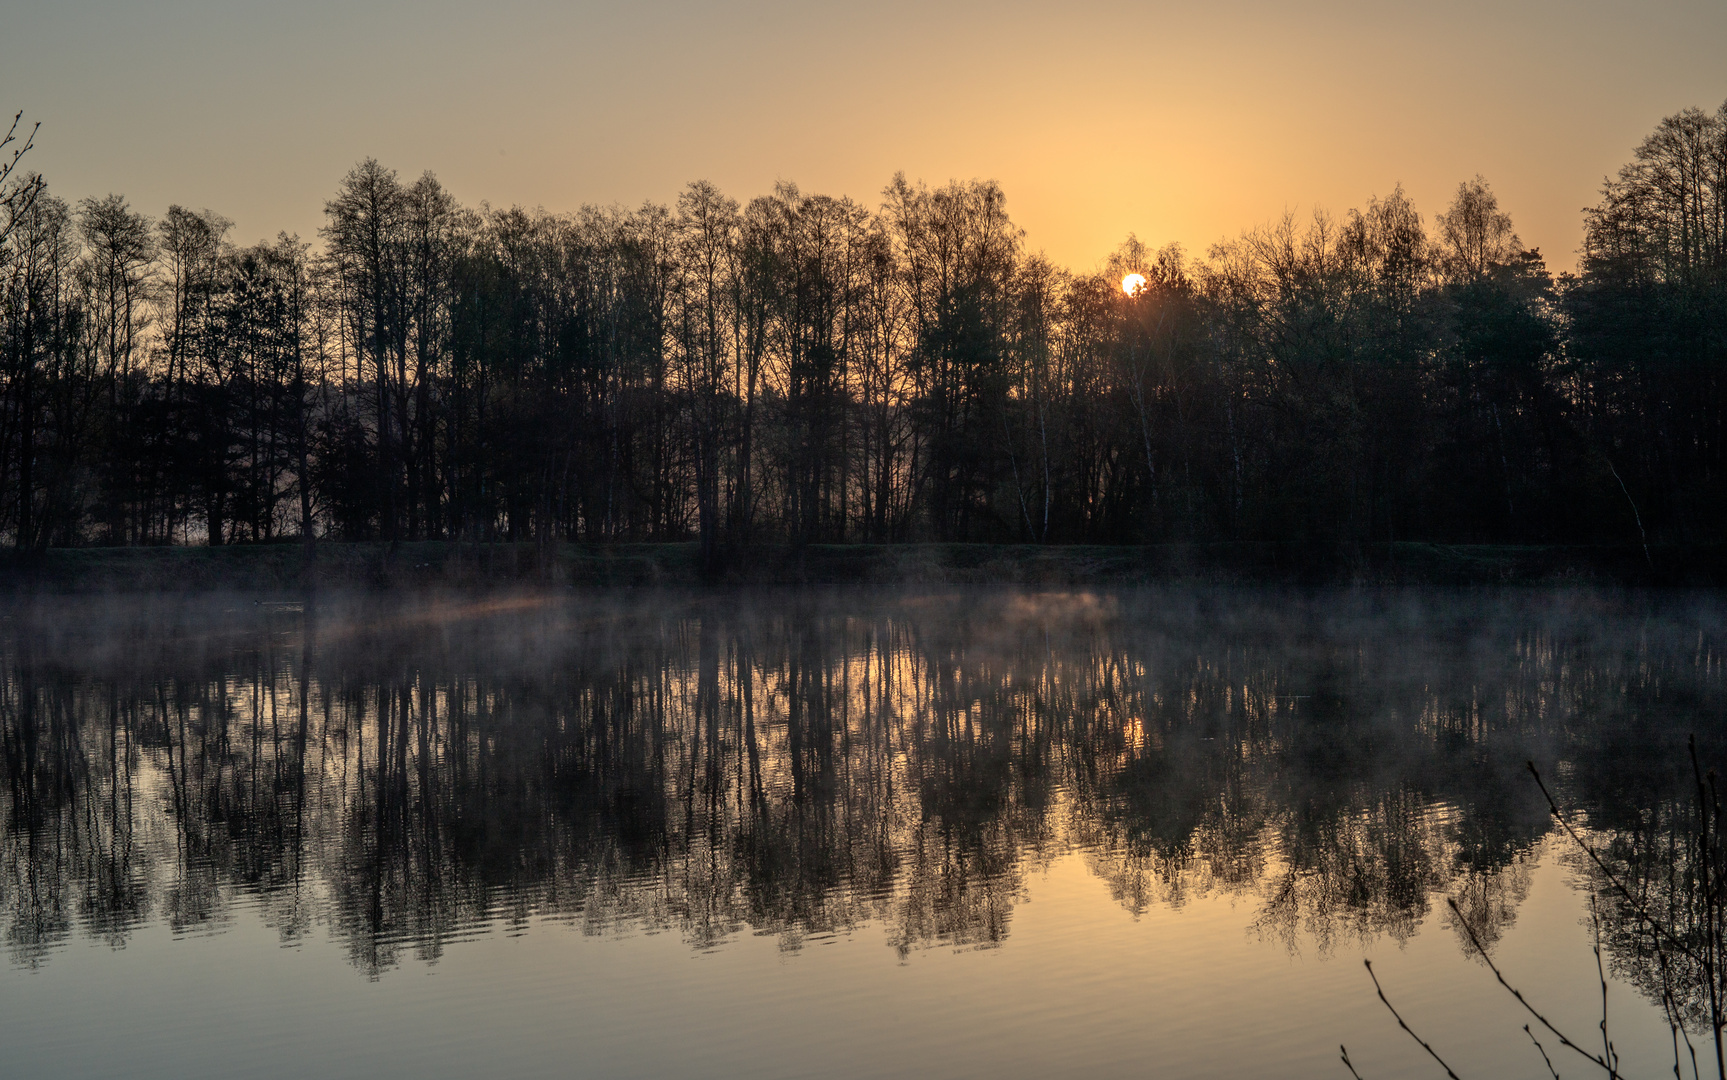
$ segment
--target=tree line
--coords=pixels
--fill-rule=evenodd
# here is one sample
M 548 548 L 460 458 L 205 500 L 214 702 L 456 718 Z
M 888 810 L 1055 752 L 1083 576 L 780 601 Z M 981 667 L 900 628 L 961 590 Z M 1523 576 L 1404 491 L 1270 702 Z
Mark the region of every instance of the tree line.
M 14 155 L 0 174 L 0 538 L 26 551 L 52 545 L 230 543 L 303 538 L 560 542 L 699 541 L 710 560 L 763 543 L 946 541 L 1134 543 L 1235 541 L 1692 542 L 1726 532 L 1722 370 L 1727 357 L 1727 106 L 1665 118 L 1584 215 L 1579 271 L 1553 276 L 1478 176 L 1428 221 L 1400 188 L 1342 216 L 1286 217 L 1195 256 L 1129 239 L 1094 272 L 1061 269 L 1028 247 L 995 182 L 889 183 L 876 207 L 783 185 L 744 204 L 699 181 L 667 205 L 554 212 L 462 206 L 429 172 L 412 182 L 367 159 L 337 184 L 315 245 L 289 235 L 243 248 L 219 213 L 174 206 L 153 220 L 116 195 L 66 202 Z

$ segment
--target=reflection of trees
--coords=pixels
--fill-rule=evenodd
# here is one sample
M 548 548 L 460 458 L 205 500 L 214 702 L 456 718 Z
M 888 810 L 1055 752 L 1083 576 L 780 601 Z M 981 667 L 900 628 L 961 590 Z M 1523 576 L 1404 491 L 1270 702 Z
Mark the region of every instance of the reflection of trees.
M 150 913 L 152 859 L 139 821 L 138 756 L 133 712 L 114 691 L 86 685 L 54 665 L 37 665 L 26 651 L 13 677 L 0 684 L 0 755 L 6 791 L 4 826 L 0 831 L 0 896 L 10 917 L 5 936 L 14 960 L 34 964 L 78 921 L 88 933 L 117 945 Z
M 1621 823 L 1611 830 L 1597 830 L 1589 839 L 1604 865 L 1630 893 L 1629 900 L 1583 852 L 1574 853 L 1571 862 L 1600 898 L 1604 942 L 1613 956 L 1615 973 L 1629 980 L 1658 1005 L 1665 1000 L 1690 1031 L 1710 1031 L 1710 967 L 1722 954 L 1724 930 L 1720 876 L 1727 863 L 1727 853 L 1717 832 L 1715 792 L 1678 789 L 1664 799 L 1651 800 L 1650 808 L 1637 820 Z M 1709 806 L 1707 822 L 1697 808 Z
M 150 916 L 187 931 L 221 925 L 246 904 L 288 938 L 323 924 L 371 974 L 491 925 L 557 915 L 598 934 L 629 925 L 673 929 L 703 948 L 744 930 L 777 934 L 785 944 L 878 923 L 896 947 L 992 945 L 1006 937 L 1027 869 L 1076 846 L 1130 911 L 1219 891 L 1255 898 L 1259 931 L 1293 942 L 1413 933 L 1439 891 L 1455 894 L 1475 930 L 1491 941 L 1514 919 L 1547 816 L 1517 768 L 1525 757 L 1562 761 L 1571 798 L 1648 832 L 1660 826 L 1667 772 L 1649 762 L 1692 708 L 1720 706 L 1720 669 L 1690 627 L 1669 641 L 1602 603 L 1542 612 L 1476 597 L 1450 610 L 1413 610 L 1370 598 L 1239 597 L 1212 610 L 1173 596 L 1034 597 L 982 592 L 958 597 L 787 596 L 760 610 L 714 599 L 601 609 L 575 602 L 271 615 L 208 627 L 188 616 L 96 649 L 72 631 L 21 632 L 4 642 L 0 737 L 6 812 L 0 822 L 0 891 L 13 958 L 31 964 L 75 931 L 118 943 Z

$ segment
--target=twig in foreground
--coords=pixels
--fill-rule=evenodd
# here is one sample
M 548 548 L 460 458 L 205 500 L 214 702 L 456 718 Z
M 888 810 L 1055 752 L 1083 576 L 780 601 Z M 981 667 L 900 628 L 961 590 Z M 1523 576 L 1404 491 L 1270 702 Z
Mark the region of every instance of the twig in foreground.
M 1660 968 L 1662 979 L 1662 999 L 1663 1009 L 1670 1027 L 1674 1051 L 1674 1073 L 1677 1080 L 1682 1080 L 1679 1040 L 1683 1036 L 1685 1047 L 1689 1053 L 1694 1080 L 1699 1077 L 1695 1049 L 1688 1032 L 1684 1028 L 1680 1016 L 1680 1008 L 1673 993 L 1671 977 L 1666 954 L 1661 950 L 1659 940 L 1652 934 L 1652 943 Z
M 1559 1039 L 1561 1044 L 1571 1049 L 1592 1063 L 1604 1069 L 1612 1080 L 1623 1080 L 1615 1069 L 1606 1061 L 1593 1055 L 1572 1041 L 1555 1027 L 1524 998 L 1520 991 L 1511 986 L 1481 944 L 1479 939 L 1453 898 L 1448 898 L 1447 902 L 1472 943 L 1499 983 L 1539 1022 L 1550 1032 Z
M 1544 1048 L 1534 1035 L 1529 1025 L 1525 1024 L 1522 1028 L 1530 1038 L 1535 1047 L 1541 1055 L 1554 1080 L 1560 1080 L 1559 1076 Z
M 1341 1059 L 1352 1076 L 1356 1080 L 1363 1080 L 1359 1073 L 1355 1068 L 1348 1055 L 1346 1047 L 1340 1044 Z
M 1454 1080 L 1461 1080 L 1429 1044 L 1413 1032 L 1385 995 L 1372 969 L 1371 960 L 1364 960 L 1364 964 L 1374 984 L 1379 997 L 1404 1031 L 1412 1037 L 1445 1071 L 1448 1077 Z
M 1616 1069 L 1618 1057 L 1610 1038 L 1608 1015 L 1608 985 L 1605 975 L 1601 944 L 1601 922 L 1596 895 L 1592 892 L 1590 898 L 1590 907 L 1594 936 L 1593 950 L 1597 965 L 1601 991 L 1602 1007 L 1602 1018 L 1600 1024 L 1603 1039 L 1604 1057 L 1611 1069 Z

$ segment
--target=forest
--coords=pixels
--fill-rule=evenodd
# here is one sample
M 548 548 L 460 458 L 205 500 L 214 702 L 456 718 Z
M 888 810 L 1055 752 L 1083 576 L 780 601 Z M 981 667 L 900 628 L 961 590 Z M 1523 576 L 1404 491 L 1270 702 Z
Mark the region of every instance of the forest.
M 695 181 L 671 204 L 568 212 L 461 205 L 429 172 L 411 181 L 368 159 L 336 183 L 318 236 L 238 246 L 220 213 L 175 205 L 153 218 L 116 194 L 70 201 L 28 168 L 32 131 L 16 120 L 0 185 L 0 540 L 13 549 L 359 539 L 535 542 L 696 541 L 713 561 L 763 544 L 936 541 L 1130 544 L 1270 540 L 1333 543 L 1691 543 L 1727 534 L 1727 105 L 1664 118 L 1581 216 L 1577 272 L 1553 275 L 1481 177 L 1460 183 L 1450 206 L 1424 217 L 1399 187 L 1341 215 L 1286 216 L 1195 254 L 1129 239 L 1090 272 L 1057 267 L 1030 247 L 997 183 L 973 180 L 932 187 L 896 175 L 871 205 L 782 185 L 745 203 Z

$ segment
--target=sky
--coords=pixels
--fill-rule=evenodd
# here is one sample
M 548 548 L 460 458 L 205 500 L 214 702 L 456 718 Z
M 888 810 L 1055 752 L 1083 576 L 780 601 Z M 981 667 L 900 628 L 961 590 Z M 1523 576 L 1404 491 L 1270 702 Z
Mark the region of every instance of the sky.
M 1727 4 L 1719 0 L 1521 0 L 1130 3 L 904 0 L 880 3 L 493 0 L 485 4 L 430 0 L 0 0 L 0 106 L 43 124 L 28 160 L 65 199 L 118 192 L 155 216 L 173 203 L 216 211 L 235 221 L 234 240 L 247 244 L 286 231 L 315 238 L 325 202 L 349 167 L 371 155 L 409 179 L 430 169 L 463 203 L 573 210 L 584 204 L 671 202 L 688 181 L 707 178 L 743 202 L 782 181 L 875 206 L 895 171 L 934 184 L 974 178 L 999 180 L 1029 248 L 1080 271 L 1095 268 L 1130 232 L 1156 247 L 1174 241 L 1194 253 L 1287 213 L 1345 212 L 1401 184 L 1430 223 L 1466 178 L 1485 176 L 1527 245 L 1539 247 L 1557 271 L 1574 266 L 1583 209 L 1661 118 L 1693 105 L 1713 111 L 1727 99 Z

